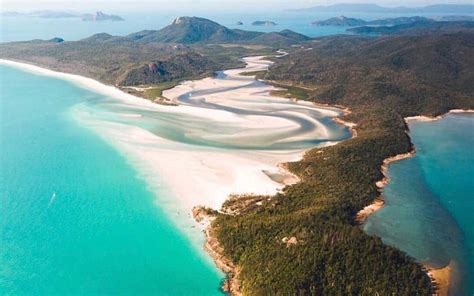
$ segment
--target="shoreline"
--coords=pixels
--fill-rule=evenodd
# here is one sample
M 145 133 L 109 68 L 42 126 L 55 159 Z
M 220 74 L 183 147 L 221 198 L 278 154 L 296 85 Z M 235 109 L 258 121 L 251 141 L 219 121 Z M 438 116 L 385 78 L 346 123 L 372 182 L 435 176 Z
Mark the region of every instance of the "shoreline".
M 216 266 L 227 275 L 221 287 L 222 290 L 234 296 L 240 296 L 242 295 L 240 283 L 238 277 L 240 273 L 240 268 L 224 255 L 223 248 L 220 244 L 218 239 L 215 234 L 215 230 L 212 225 L 212 222 L 216 219 L 215 215 L 207 213 L 205 208 L 201 206 L 197 206 L 193 208 L 193 216 L 196 222 L 200 223 L 206 238 L 204 248 L 209 255 L 213 260 Z M 339 125 L 346 126 L 349 130 L 351 134 L 350 138 L 343 140 L 346 141 L 357 137 L 356 123 L 354 123 L 342 120 L 341 118 L 351 113 L 349 108 L 337 105 L 332 106 L 327 104 L 322 104 L 309 101 L 298 100 L 309 103 L 317 107 L 328 108 L 336 108 L 343 112 L 341 114 L 332 118 L 332 120 Z M 280 183 L 286 186 L 301 182 L 301 178 L 290 171 L 287 166 L 287 162 L 282 162 L 277 164 L 278 169 L 286 174 L 286 178 Z M 305 149 L 299 160 L 303 159 L 304 153 L 317 147 Z M 269 85 L 273 85 L 271 83 L 264 80 L 259 80 Z M 343 141 L 339 141 L 331 145 L 335 145 Z M 278 98 L 287 99 L 283 97 Z M 253 76 L 256 81 L 257 79 Z M 268 177 L 273 179 L 271 176 Z
M 438 296 L 445 296 L 449 295 L 449 291 L 450 285 L 452 281 L 452 276 L 454 265 L 452 261 L 447 265 L 440 268 L 432 268 L 426 264 L 423 265 L 426 270 L 426 272 L 430 278 L 432 282 L 436 285 L 437 289 L 436 294 Z
M 205 171 L 200 167 L 188 167 L 188 172 L 198 177 L 187 181 L 194 183 L 204 181 L 210 191 L 197 191 L 182 185 L 182 173 L 177 174 L 176 169 L 169 171 L 170 167 L 178 166 L 176 159 L 184 158 L 184 162 L 203 156 L 186 150 L 173 151 L 173 156 L 168 159 L 155 150 L 145 150 L 146 146 L 154 145 L 157 140 L 152 133 L 133 126 L 111 123 L 97 128 L 100 122 L 94 117 L 92 121 L 88 118 L 85 120 L 81 119 L 81 123 L 91 127 L 102 137 L 120 151 L 124 153 L 141 175 L 141 168 L 152 163 L 158 164 L 146 175 L 142 176 L 150 186 L 160 186 L 160 178 L 169 181 L 174 176 L 180 175 L 177 181 L 181 186 L 170 186 L 171 189 L 179 189 L 178 192 L 172 191 L 177 196 L 172 202 L 171 213 L 168 208 L 170 218 L 176 222 L 178 228 L 188 223 L 181 217 L 176 205 L 180 203 L 190 215 L 193 207 L 200 204 L 219 209 L 230 194 L 242 194 L 273 195 L 286 186 L 300 181 L 299 177 L 289 172 L 286 166 L 287 162 L 301 159 L 306 151 L 317 146 L 289 151 L 285 150 L 265 154 L 265 151 L 254 153 L 236 153 L 231 150 L 222 152 L 209 152 L 200 160 L 201 164 L 205 163 Z M 109 96 L 141 109 L 168 113 L 179 112 L 185 115 L 201 115 L 202 110 L 183 104 L 176 106 L 164 106 L 124 92 L 115 86 L 105 84 L 96 80 L 78 75 L 54 71 L 27 63 L 0 59 L 0 65 L 12 66 L 31 73 L 65 80 L 85 89 L 102 95 Z M 205 250 L 216 263 L 218 268 L 228 270 L 232 267 L 219 252 L 219 245 L 209 225 L 203 225 L 206 236 Z M 163 94 L 171 99 L 176 99 L 182 91 L 188 91 L 202 83 L 204 88 L 215 82 L 212 77 L 195 81 L 185 81 Z M 338 118 L 340 112 L 347 113 L 347 109 L 341 111 L 339 107 L 319 106 L 308 101 L 303 101 L 298 103 L 300 109 L 317 109 L 327 117 Z M 267 68 L 270 62 L 258 57 L 253 57 L 244 60 L 247 64 L 246 68 L 227 70 L 228 75 L 235 75 L 263 67 Z M 206 115 L 226 122 L 239 123 L 243 120 L 238 117 L 232 117 L 220 110 L 208 111 Z M 214 171 L 218 165 L 225 164 L 224 170 L 237 175 L 238 183 L 229 183 L 229 176 L 221 180 L 222 176 Z M 288 100 L 283 98 L 273 99 L 266 93 L 274 87 L 267 84 L 259 87 L 265 98 L 286 105 Z M 282 123 L 277 119 L 264 121 L 258 120 L 259 128 L 275 128 Z M 227 281 L 227 285 L 238 292 L 237 271 L 239 266 L 233 266 L 233 276 Z M 315 126 L 322 130 L 324 136 L 325 127 L 315 119 L 303 117 L 307 120 L 314 121 Z M 129 111 L 123 118 L 142 118 Z M 279 182 L 264 172 L 265 170 L 283 180 Z M 342 141 L 328 141 L 324 146 L 337 144 Z M 303 134 L 313 138 L 319 134 Z M 168 145 L 169 141 L 160 141 L 158 143 Z M 215 186 L 220 183 L 225 190 Z M 142 144 L 138 149 L 134 144 Z M 241 94 L 245 100 L 246 92 Z M 183 202 L 183 196 L 189 196 Z M 341 120 L 338 124 L 346 124 Z M 215 198 L 220 194 L 223 198 Z M 253 76 L 250 82 L 256 80 Z M 176 211 L 176 216 L 172 214 Z
M 389 166 L 391 163 L 416 156 L 416 148 L 413 144 L 409 152 L 400 154 L 384 159 L 380 170 L 383 175 L 383 179 L 376 182 L 376 183 L 380 196 L 371 203 L 358 212 L 355 217 L 355 221 L 361 225 L 363 225 L 369 217 L 371 215 L 383 208 L 385 204 L 385 200 L 383 196 L 383 189 L 390 181 L 388 174 Z M 436 269 L 431 267 L 427 264 L 421 263 L 432 282 L 432 284 L 436 286 L 436 295 L 444 296 L 449 294 L 449 287 L 452 280 L 451 278 L 452 274 L 453 264 L 451 261 L 450 264 L 444 267 Z M 405 117 L 404 120 L 407 125 L 407 130 L 405 131 L 409 134 L 408 125 L 411 122 L 416 122 L 435 121 L 440 120 L 451 114 L 474 113 L 474 110 L 470 109 L 452 109 L 441 115 L 433 117 L 434 116 L 417 116 Z
M 223 248 L 220 244 L 212 224 L 216 217 L 215 214 L 210 213 L 204 208 L 199 206 L 195 206 L 192 211 L 194 220 L 201 225 L 206 238 L 203 248 L 209 254 L 217 268 L 218 268 L 226 274 L 226 277 L 222 283 L 221 288 L 223 291 L 235 296 L 241 296 L 240 283 L 237 276 L 240 274 L 240 268 L 224 255 Z

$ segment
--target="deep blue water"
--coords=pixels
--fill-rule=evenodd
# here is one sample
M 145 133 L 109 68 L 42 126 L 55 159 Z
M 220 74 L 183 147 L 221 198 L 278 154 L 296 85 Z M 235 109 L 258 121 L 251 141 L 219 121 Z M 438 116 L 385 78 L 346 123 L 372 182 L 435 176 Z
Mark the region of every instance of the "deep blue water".
M 387 243 L 401 249 L 421 262 L 436 267 L 443 267 L 451 263 L 454 270 L 452 295 L 473 295 L 474 289 L 474 200 L 474 114 L 456 114 L 437 121 L 410 123 L 410 135 L 416 147 L 416 156 L 390 164 L 389 171 L 390 183 L 384 188 L 385 207 L 369 217 L 364 229 L 370 234 L 378 235 Z

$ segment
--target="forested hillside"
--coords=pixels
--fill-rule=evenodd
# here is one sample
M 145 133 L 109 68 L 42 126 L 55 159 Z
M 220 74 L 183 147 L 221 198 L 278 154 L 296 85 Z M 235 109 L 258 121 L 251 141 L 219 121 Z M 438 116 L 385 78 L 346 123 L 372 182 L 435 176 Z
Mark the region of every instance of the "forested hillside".
M 261 77 L 294 88 L 307 93 L 307 98 L 317 103 L 336 104 L 349 107 L 352 112 L 343 119 L 357 123 L 357 137 L 331 147 L 317 148 L 307 152 L 303 160 L 289 164 L 289 169 L 302 178 L 302 182 L 288 187 L 283 192 L 270 199 L 257 198 L 239 210 L 239 214 L 219 214 L 213 225 L 227 256 L 242 268 L 239 277 L 243 292 L 254 295 L 263 295 L 271 291 L 280 295 L 298 294 L 327 295 L 431 295 L 433 288 L 423 268 L 398 250 L 382 244 L 380 239 L 366 235 L 358 226 L 354 219 L 356 213 L 380 195 L 375 184 L 382 176 L 380 168 L 385 158 L 410 151 L 412 147 L 403 117 L 417 115 L 439 115 L 456 108 L 474 109 L 474 32 L 443 35 L 407 36 L 375 39 L 346 36 L 324 38 L 315 43 L 312 50 L 300 50 L 277 60 L 275 65 Z M 289 237 L 295 237 L 296 244 L 283 243 Z M 226 206 L 239 207 L 239 200 L 229 202 Z

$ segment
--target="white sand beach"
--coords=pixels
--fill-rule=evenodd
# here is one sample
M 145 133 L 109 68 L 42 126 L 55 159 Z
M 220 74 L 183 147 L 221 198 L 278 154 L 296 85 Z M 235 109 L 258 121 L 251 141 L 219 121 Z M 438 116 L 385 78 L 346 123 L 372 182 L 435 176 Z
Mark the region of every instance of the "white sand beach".
M 268 174 L 286 175 L 284 169 L 277 164 L 300 159 L 306 149 L 319 145 L 324 146 L 336 144 L 342 135 L 334 135 L 321 120 L 342 115 L 342 110 L 329 107 L 320 107 L 305 101 L 293 102 L 287 99 L 271 96 L 269 92 L 278 88 L 256 81 L 254 77 L 238 75 L 243 72 L 266 70 L 272 63 L 259 57 L 244 58 L 247 68 L 220 72 L 217 77 L 184 82 L 172 89 L 165 91 L 163 95 L 179 106 L 164 106 L 125 93 L 116 88 L 85 77 L 53 71 L 22 63 L 0 60 L 0 64 L 16 67 L 34 73 L 67 80 L 77 85 L 106 96 L 111 99 L 95 105 L 88 102 L 75 106 L 70 112 L 76 120 L 98 132 L 104 139 L 119 149 L 136 169 L 140 177 L 145 179 L 150 189 L 158 193 L 157 202 L 175 215 L 189 215 L 194 206 L 201 205 L 218 209 L 230 194 L 273 194 L 286 186 L 271 179 Z M 163 197 L 163 192 L 170 192 L 174 199 Z M 313 144 L 306 141 L 322 140 Z

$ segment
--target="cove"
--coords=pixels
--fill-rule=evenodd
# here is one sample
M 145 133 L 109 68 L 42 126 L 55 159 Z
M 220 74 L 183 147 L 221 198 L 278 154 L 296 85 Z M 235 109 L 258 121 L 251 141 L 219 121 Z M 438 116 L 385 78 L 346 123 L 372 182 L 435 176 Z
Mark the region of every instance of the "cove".
M 411 138 L 416 148 L 416 155 L 411 158 L 391 163 L 388 172 L 390 180 L 384 190 L 385 206 L 370 216 L 363 228 L 370 234 L 380 236 L 385 243 L 398 247 L 420 262 L 435 268 L 451 267 L 451 276 L 450 295 L 470 295 L 474 293 L 474 221 L 472 214 L 474 210 L 474 150 L 474 115 L 467 113 L 461 114 L 450 114 L 441 119 L 433 121 L 410 121 L 409 125 Z

